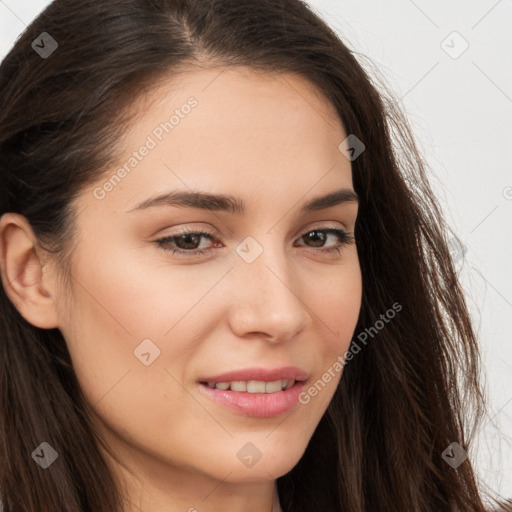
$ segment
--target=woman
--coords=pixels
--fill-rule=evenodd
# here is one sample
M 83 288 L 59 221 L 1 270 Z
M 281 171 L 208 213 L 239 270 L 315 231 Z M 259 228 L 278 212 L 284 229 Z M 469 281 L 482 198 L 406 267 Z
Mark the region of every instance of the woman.
M 484 511 L 485 507 L 467 451 L 485 406 L 478 380 L 477 341 L 447 247 L 447 231 L 407 124 L 391 102 L 380 95 L 346 46 L 302 1 L 119 0 L 101 1 L 55 0 L 27 29 L 0 66 L 0 110 L 1 398 L 2 466 L 0 481 L 4 511 L 285 511 Z

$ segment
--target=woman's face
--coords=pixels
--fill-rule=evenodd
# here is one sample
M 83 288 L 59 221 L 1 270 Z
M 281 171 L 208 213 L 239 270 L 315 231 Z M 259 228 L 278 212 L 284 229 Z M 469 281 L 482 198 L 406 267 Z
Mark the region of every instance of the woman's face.
M 361 304 L 362 284 L 356 244 L 345 243 L 335 230 L 353 232 L 359 207 L 355 201 L 333 202 L 308 209 L 303 207 L 315 199 L 342 189 L 353 190 L 350 162 L 337 147 L 347 137 L 332 106 L 317 94 L 311 85 L 290 73 L 272 76 L 246 69 L 193 70 L 172 84 L 154 91 L 154 102 L 141 108 L 142 116 L 126 130 L 122 143 L 126 153 L 117 165 L 105 170 L 104 178 L 82 192 L 74 205 L 79 213 L 76 249 L 72 265 L 72 300 L 58 301 L 59 326 L 67 342 L 77 377 L 96 421 L 114 451 L 134 470 L 164 481 L 172 471 L 177 482 L 192 474 L 235 483 L 274 479 L 290 471 L 299 460 L 330 401 L 341 376 L 335 364 L 348 348 L 355 328 Z M 274 381 L 300 378 L 288 367 L 299 369 L 306 381 L 287 390 L 262 394 L 264 383 L 249 383 L 249 391 L 215 391 L 199 381 Z M 172 197 L 149 203 L 156 195 L 193 193 L 234 197 L 237 208 L 224 200 L 183 198 L 181 204 L 172 204 Z M 276 370 L 272 373 L 217 377 L 221 374 L 249 369 Z M 315 395 L 307 392 L 320 379 L 323 384 Z M 187 231 L 207 234 L 182 236 Z M 220 399 L 231 400 L 231 407 Z

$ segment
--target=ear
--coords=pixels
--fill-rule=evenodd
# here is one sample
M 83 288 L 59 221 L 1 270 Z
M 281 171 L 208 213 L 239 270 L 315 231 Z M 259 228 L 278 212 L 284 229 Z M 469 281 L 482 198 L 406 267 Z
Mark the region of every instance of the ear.
M 59 325 L 55 300 L 54 285 L 52 274 L 47 272 L 44 263 L 43 253 L 38 244 L 29 222 L 24 216 L 14 213 L 5 213 L 0 218 L 0 274 L 5 292 L 18 311 L 28 322 L 37 327 L 45 329 L 55 328 Z

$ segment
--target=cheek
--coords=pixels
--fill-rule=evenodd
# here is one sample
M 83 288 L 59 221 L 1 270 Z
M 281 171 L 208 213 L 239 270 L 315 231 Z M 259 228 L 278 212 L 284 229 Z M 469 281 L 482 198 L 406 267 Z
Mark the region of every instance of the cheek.
M 177 269 L 162 269 L 134 257 L 130 260 L 129 253 L 118 254 L 103 249 L 101 257 L 91 253 L 82 252 L 75 261 L 73 276 L 73 302 L 62 306 L 68 319 L 62 327 L 79 381 L 94 404 L 131 371 L 126 380 L 139 378 L 143 386 L 134 389 L 133 397 L 135 401 L 145 385 L 150 385 L 152 379 L 165 380 L 166 375 L 163 369 L 168 366 L 163 359 L 172 360 L 174 352 L 179 353 L 187 346 L 187 338 L 183 336 L 173 337 L 173 345 L 168 344 L 169 337 L 180 328 L 180 322 L 212 285 L 207 281 L 191 280 L 191 270 L 183 273 Z M 142 354 L 138 349 L 139 345 L 147 348 L 150 353 L 151 366 L 146 366 L 141 362 Z M 161 365 L 159 371 L 153 370 Z
M 336 359 L 338 355 L 342 355 L 349 347 L 359 316 L 362 297 L 362 279 L 357 257 L 347 260 L 347 265 L 330 274 L 329 278 L 324 280 L 325 285 L 321 288 L 317 287 L 311 288 L 310 298 L 307 303 L 318 326 L 318 331 L 323 333 L 321 351 L 325 363 L 332 359 Z
M 214 271 L 194 265 L 176 265 L 167 264 L 164 257 L 156 258 L 151 249 L 117 252 L 113 250 L 105 257 L 87 260 L 87 263 L 76 265 L 76 278 L 82 286 L 76 286 L 79 305 L 77 315 L 88 315 L 87 321 L 92 323 L 95 329 L 107 329 L 115 338 L 124 337 L 131 337 L 132 342 L 146 338 L 162 338 L 177 325 L 180 320 L 198 306 L 201 300 L 223 273 L 223 269 L 217 267 Z
M 77 379 L 88 403 L 101 419 L 97 425 L 100 430 L 105 423 L 132 444 L 154 450 L 156 455 L 161 448 L 164 452 L 180 454 L 181 447 L 174 440 L 184 440 L 191 428 L 201 429 L 204 422 L 204 411 L 188 395 L 179 383 L 183 381 L 187 366 L 183 363 L 194 349 L 190 341 L 193 334 L 191 320 L 195 319 L 197 329 L 198 300 L 211 288 L 214 275 L 208 281 L 192 280 L 192 265 L 187 272 L 159 268 L 124 258 L 108 257 L 94 259 L 91 254 L 86 264 L 77 260 L 74 273 L 73 303 L 68 306 L 70 320 L 61 329 L 68 345 Z M 138 348 L 144 340 L 151 340 L 142 353 Z M 143 363 L 145 353 L 149 353 L 149 366 Z M 184 423 L 182 414 L 191 420 Z
M 315 287 L 316 292 L 311 294 L 311 298 L 307 303 L 313 313 L 312 315 L 316 324 L 316 331 L 318 343 L 315 356 L 318 357 L 316 366 L 317 370 L 315 377 L 304 390 L 299 402 L 311 411 L 316 411 L 310 415 L 317 419 L 325 412 L 335 392 L 343 373 L 345 356 L 352 340 L 359 316 L 362 297 L 362 279 L 357 258 L 353 258 L 340 272 L 332 272 L 331 277 L 322 291 Z

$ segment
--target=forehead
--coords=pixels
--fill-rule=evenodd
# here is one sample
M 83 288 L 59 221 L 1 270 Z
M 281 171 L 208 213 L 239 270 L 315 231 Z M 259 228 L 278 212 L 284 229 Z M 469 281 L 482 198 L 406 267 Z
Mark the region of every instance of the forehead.
M 150 113 L 153 107 L 160 108 L 184 98 L 193 95 L 200 101 L 204 108 L 227 108 L 226 113 L 231 113 L 233 109 L 242 106 L 244 112 L 255 114 L 264 102 L 270 108 L 281 107 L 276 110 L 276 116 L 280 115 L 284 109 L 291 109 L 303 115 L 306 107 L 310 110 L 309 115 L 319 116 L 326 123 L 332 126 L 341 123 L 334 107 L 323 93 L 314 83 L 297 73 L 264 71 L 246 66 L 213 66 L 207 67 L 191 66 L 182 68 L 174 74 L 161 76 L 148 91 L 133 104 L 143 113 Z
M 284 193 L 300 197 L 322 180 L 325 187 L 352 186 L 350 163 L 341 153 L 338 147 L 346 135 L 335 108 L 312 83 L 297 75 L 289 73 L 269 74 L 248 68 L 193 68 L 158 83 L 152 90 L 132 106 L 136 112 L 136 120 L 125 128 L 120 144 L 122 157 L 102 178 L 103 183 L 124 167 L 123 177 L 108 194 L 107 200 L 126 212 L 144 195 L 179 188 L 238 194 L 242 190 L 259 190 L 282 203 Z

